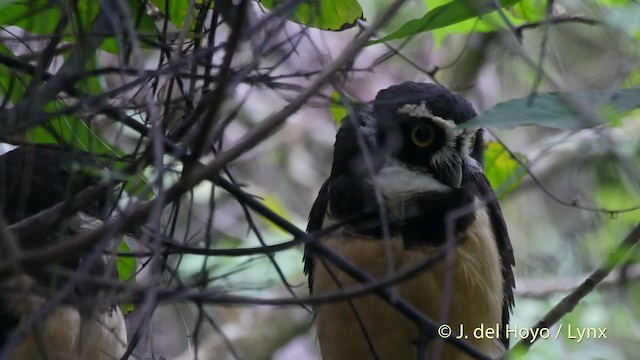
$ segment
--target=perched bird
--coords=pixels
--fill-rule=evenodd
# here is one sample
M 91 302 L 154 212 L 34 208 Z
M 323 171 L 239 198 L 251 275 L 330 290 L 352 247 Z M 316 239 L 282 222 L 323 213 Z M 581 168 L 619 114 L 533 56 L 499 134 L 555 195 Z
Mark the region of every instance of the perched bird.
M 51 297 L 65 286 L 74 272 L 83 269 L 82 275 L 92 279 L 114 282 L 118 279 L 115 257 L 106 251 L 101 251 L 92 257 L 88 254 L 75 254 L 41 269 L 30 269 L 17 264 L 15 273 L 0 276 L 0 353 L 12 360 L 25 359 L 94 359 L 98 360 L 119 359 L 125 354 L 127 338 L 124 317 L 108 287 L 87 281 L 78 281 L 60 303 L 54 308 L 37 315 Z M 105 164 L 89 154 L 54 145 L 30 145 L 20 147 L 0 156 L 0 204 L 4 226 L 16 223 L 71 198 L 74 194 L 99 182 L 103 177 Z M 54 230 L 20 239 L 0 239 L 0 262 L 11 265 L 11 255 L 16 253 L 16 249 L 23 253 L 65 240 L 79 233 L 99 228 L 109 216 L 114 204 L 113 187 L 90 205 L 75 213 L 68 214 Z M 28 321 L 34 322 L 21 336 L 14 330 Z
M 311 233 L 338 224 L 338 229 L 317 240 L 367 273 L 378 279 L 424 260 L 447 244 L 457 244 L 452 262 L 441 261 L 411 278 L 392 287 L 398 295 L 436 322 L 449 325 L 454 332 L 462 332 L 470 343 L 489 356 L 501 355 L 509 345 L 504 330 L 514 303 L 513 251 L 501 210 L 483 170 L 483 130 L 456 127 L 477 115 L 468 100 L 437 84 L 406 82 L 380 91 L 373 102 L 358 110 L 356 116 L 344 118 L 336 136 L 332 169 L 312 207 L 307 231 Z M 332 302 L 315 307 L 315 323 L 321 352 L 325 360 L 358 359 L 416 359 L 418 330 L 412 322 L 374 294 L 343 301 Z M 306 247 L 305 252 L 305 267 L 312 295 L 335 293 L 357 282 Z M 427 358 L 462 359 L 469 357 L 453 346 L 434 340 L 427 347 Z M 474 337 L 473 330 L 482 326 L 500 330 L 493 336 Z M 348 221 L 368 212 L 372 215 L 356 222 Z M 447 218 L 455 210 L 459 215 L 452 224 Z

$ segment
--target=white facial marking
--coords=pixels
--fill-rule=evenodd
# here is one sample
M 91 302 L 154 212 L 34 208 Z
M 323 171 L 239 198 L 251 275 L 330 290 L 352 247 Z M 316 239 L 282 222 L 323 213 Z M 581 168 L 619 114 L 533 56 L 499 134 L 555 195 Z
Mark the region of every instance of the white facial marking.
M 408 197 L 416 193 L 420 193 L 436 191 L 442 192 L 450 189 L 450 187 L 440 182 L 428 174 L 415 171 L 408 168 L 393 160 L 387 160 L 387 164 L 376 174 L 373 177 L 374 184 L 385 197 L 394 198 L 401 198 Z
M 449 129 L 454 130 L 456 129 L 456 125 L 454 121 L 441 118 L 432 114 L 430 110 L 427 107 L 425 101 L 422 101 L 419 105 L 415 104 L 406 104 L 400 107 L 397 111 L 398 114 L 404 114 L 408 115 L 412 117 L 423 118 L 427 118 L 432 120 L 438 125 L 444 129 L 449 133 Z M 455 135 L 459 135 L 456 132 Z
M 378 173 L 373 176 L 373 182 L 376 187 L 384 197 L 385 203 L 393 218 L 400 219 L 404 218 L 404 201 L 419 193 L 436 192 L 443 192 L 449 190 L 450 187 L 440 182 L 428 174 L 415 171 L 410 169 L 396 161 L 388 159 L 386 164 Z

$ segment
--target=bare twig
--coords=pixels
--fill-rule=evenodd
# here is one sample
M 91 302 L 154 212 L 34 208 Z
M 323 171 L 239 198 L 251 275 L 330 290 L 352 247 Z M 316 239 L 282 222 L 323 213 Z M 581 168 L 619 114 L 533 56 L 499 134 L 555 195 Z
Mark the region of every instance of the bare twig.
M 586 296 L 593 291 L 595 287 L 607 277 L 615 267 L 619 265 L 630 251 L 634 248 L 640 240 L 640 223 L 638 223 L 618 246 L 613 251 L 599 267 L 585 280 L 547 313 L 536 325 L 532 327 L 531 335 L 538 330 L 551 327 L 566 314 L 573 310 L 578 303 Z M 521 339 L 511 351 L 507 355 L 517 354 L 521 354 L 529 349 L 535 342 L 537 338 L 532 336 Z
M 590 25 L 596 25 L 600 23 L 600 22 L 594 19 L 578 16 L 568 16 L 564 17 L 554 17 L 546 19 L 542 21 L 529 23 L 521 25 L 515 28 L 515 31 L 520 34 L 521 34 L 526 30 L 534 29 L 541 26 L 545 26 L 562 24 L 575 23 Z
M 581 281 L 576 280 L 582 278 L 588 278 L 588 274 L 583 276 L 572 276 L 556 277 L 540 279 L 519 279 L 515 294 L 520 297 L 546 299 L 550 296 L 559 293 L 571 291 L 580 285 Z M 599 288 L 608 287 L 614 287 L 623 285 L 626 281 L 630 282 L 640 280 L 640 264 L 635 264 L 623 270 L 618 269 L 610 274 L 599 283 Z

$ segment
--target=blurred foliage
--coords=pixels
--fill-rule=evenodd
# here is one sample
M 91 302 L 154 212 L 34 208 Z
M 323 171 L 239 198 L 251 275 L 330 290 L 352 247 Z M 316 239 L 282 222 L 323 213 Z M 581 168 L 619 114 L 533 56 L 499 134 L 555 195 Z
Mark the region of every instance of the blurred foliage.
M 338 31 L 347 29 L 355 26 L 357 21 L 363 19 L 363 11 L 357 0 L 314 0 L 301 2 L 295 10 L 294 14 L 288 17 L 293 21 L 312 27 L 324 30 Z M 281 0 L 260 0 L 260 3 L 266 8 L 270 10 L 274 10 L 279 6 L 283 6 L 291 3 Z M 290 13 L 289 9 L 285 9 L 285 13 Z
M 123 256 L 118 258 L 118 276 L 121 281 L 135 281 L 136 266 L 136 262 L 134 257 L 129 257 Z M 118 251 L 125 253 L 130 253 L 131 250 L 127 243 L 123 241 L 119 246 Z
M 31 1 L 17 1 L 7 1 L 0 3 L 0 24 L 5 25 L 12 25 L 24 29 L 28 29 L 32 33 L 41 35 L 52 34 L 60 24 L 62 10 L 60 6 L 56 6 L 50 2 L 45 0 Z M 85 25 L 96 13 L 89 9 L 97 10 L 97 6 L 85 7 L 83 12 L 79 14 L 81 22 Z M 82 2 L 86 4 L 89 2 Z
M 187 13 L 191 11 L 190 8 L 190 1 L 174 1 L 156 0 L 152 0 L 151 3 L 154 4 L 167 19 L 169 21 L 180 30 L 184 25 L 185 21 L 187 18 Z M 189 19 L 193 19 L 193 16 L 190 15 Z
M 278 273 L 271 262 L 263 256 L 217 257 L 213 262 L 210 256 L 196 255 L 181 256 L 179 271 L 187 277 L 196 277 L 202 274 L 203 269 L 209 279 L 207 286 L 217 289 L 223 289 L 230 293 L 257 296 L 263 295 L 270 292 L 279 285 L 280 281 Z M 295 248 L 274 254 L 274 258 L 284 276 L 289 279 L 295 279 L 300 277 L 300 266 L 302 255 L 301 249 Z M 245 239 L 240 240 L 226 237 L 221 237 L 216 247 L 218 249 L 230 249 L 262 246 L 260 242 L 254 235 L 250 235 Z M 282 241 L 282 231 L 274 228 L 261 233 L 265 243 L 271 245 Z
M 330 98 L 329 109 L 330 113 L 333 120 L 337 127 L 339 127 L 344 117 L 348 115 L 348 111 L 343 104 L 340 94 L 336 91 L 333 91 Z
M 0 25 L 10 25 L 25 29 L 34 34 L 41 35 L 47 35 L 52 34 L 58 30 L 64 35 L 63 40 L 74 44 L 79 31 L 85 31 L 97 14 L 99 7 L 97 2 L 89 0 L 81 0 L 76 2 L 64 1 L 57 3 L 46 0 L 31 0 L 27 1 L 17 0 L 8 0 L 0 3 Z M 126 0 L 131 14 L 135 15 L 137 30 L 141 35 L 155 34 L 156 28 L 152 20 L 147 14 L 140 2 L 135 0 Z M 118 40 L 112 37 L 106 40 L 101 46 L 103 50 L 113 53 L 117 53 L 119 49 Z M 171 1 L 172 4 L 183 3 L 186 7 L 187 2 Z M 65 26 L 61 29 L 56 29 L 60 26 Z M 61 16 L 65 12 L 65 17 Z
M 498 199 L 503 199 L 511 192 L 516 189 L 520 181 L 526 174 L 526 172 L 519 162 L 512 158 L 511 154 L 500 144 L 496 142 L 488 142 L 486 148 L 484 157 L 485 173 L 492 187 L 496 192 Z M 527 160 L 525 156 L 521 154 L 513 154 L 519 157 L 520 161 L 526 164 Z
M 119 256 L 117 259 L 117 265 L 118 277 L 120 281 L 125 282 L 135 283 L 136 279 L 135 277 L 137 270 L 137 262 L 135 257 Z M 125 316 L 131 312 L 135 309 L 134 303 L 123 303 L 119 305 L 121 310 Z M 127 253 L 131 253 L 131 249 L 126 241 L 122 241 L 119 245 L 118 252 Z

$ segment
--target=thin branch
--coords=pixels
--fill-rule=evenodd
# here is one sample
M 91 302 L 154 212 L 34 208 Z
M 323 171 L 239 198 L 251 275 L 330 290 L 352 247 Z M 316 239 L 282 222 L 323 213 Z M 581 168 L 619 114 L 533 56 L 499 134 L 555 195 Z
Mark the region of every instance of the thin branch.
M 626 256 L 637 244 L 640 240 L 640 223 L 638 223 L 618 246 L 613 251 L 602 264 L 585 280 L 547 313 L 531 330 L 530 334 L 538 334 L 539 330 L 551 327 L 565 315 L 573 310 L 578 303 L 586 296 L 593 291 L 595 287 L 607 277 L 615 267 L 622 263 Z M 507 354 L 507 356 L 517 354 L 521 355 L 527 351 L 535 342 L 538 338 L 531 336 L 520 340 Z
M 581 281 L 576 280 L 579 278 L 587 278 L 588 274 L 581 276 L 570 276 L 556 277 L 541 279 L 519 279 L 515 294 L 520 297 L 546 299 L 557 293 L 567 292 L 571 291 L 580 285 Z M 640 280 L 640 264 L 635 264 L 626 268 L 621 268 L 614 271 L 601 281 L 599 288 L 608 287 L 615 287 L 623 285 L 627 282 L 637 281 Z
M 522 36 L 523 31 L 534 29 L 544 25 L 544 26 L 553 25 L 572 23 L 576 23 L 589 25 L 593 26 L 601 23 L 597 20 L 580 16 L 564 16 L 562 17 L 555 17 L 536 22 L 529 23 L 521 25 L 515 28 L 515 31 Z
M 530 164 L 525 163 L 522 158 L 518 157 L 495 133 L 489 129 L 488 130 L 496 140 L 507 152 L 511 158 L 519 164 L 529 176 L 549 198 L 558 203 L 565 206 L 587 211 L 610 214 L 612 215 L 622 213 L 640 210 L 640 204 L 629 206 L 625 208 L 619 208 L 615 209 L 587 206 L 578 204 L 576 200 L 572 200 L 570 201 L 562 199 L 555 194 L 545 186 L 539 178 L 533 172 L 530 167 Z

